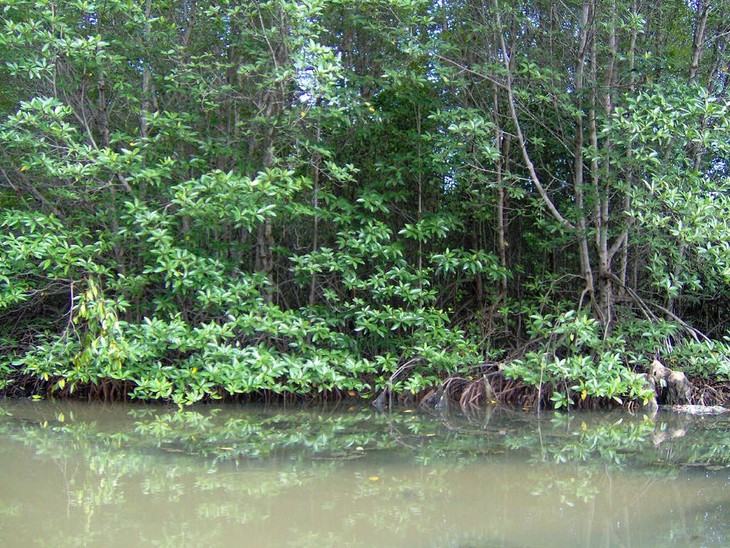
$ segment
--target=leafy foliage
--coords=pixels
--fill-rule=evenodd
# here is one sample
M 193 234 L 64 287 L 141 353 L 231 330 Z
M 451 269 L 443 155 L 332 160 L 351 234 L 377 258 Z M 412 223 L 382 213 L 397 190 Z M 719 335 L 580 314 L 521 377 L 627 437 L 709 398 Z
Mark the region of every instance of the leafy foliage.
M 0 39 L 0 386 L 20 393 L 99 394 L 188 403 L 264 392 L 288 395 L 351 394 L 369 397 L 384 389 L 416 397 L 456 373 L 468 376 L 487 359 L 509 355 L 523 356 L 505 370 L 528 385 L 548 387 L 555 407 L 571 406 L 577 396 L 622 401 L 646 396 L 634 371 L 655 357 L 687 365 L 687 373 L 708 378 L 727 375 L 726 325 L 729 273 L 727 38 L 718 15 L 679 1 L 657 10 L 646 4 L 569 2 L 561 13 L 539 2 L 488 6 L 478 2 L 270 0 L 255 3 L 175 2 L 68 2 L 53 6 L 41 0 L 6 0 Z
M 550 398 L 555 408 L 570 408 L 588 397 L 602 399 L 612 399 L 618 402 L 638 400 L 645 402 L 654 395 L 641 375 L 634 373 L 625 361 L 625 357 L 618 349 L 622 347 L 625 341 L 619 337 L 614 339 L 602 339 L 600 326 L 596 320 L 585 315 L 570 311 L 557 316 L 534 314 L 529 329 L 533 339 L 540 342 L 537 350 L 527 352 L 523 358 L 516 360 L 505 367 L 505 375 L 509 378 L 518 378 L 530 385 L 548 388 L 552 393 Z

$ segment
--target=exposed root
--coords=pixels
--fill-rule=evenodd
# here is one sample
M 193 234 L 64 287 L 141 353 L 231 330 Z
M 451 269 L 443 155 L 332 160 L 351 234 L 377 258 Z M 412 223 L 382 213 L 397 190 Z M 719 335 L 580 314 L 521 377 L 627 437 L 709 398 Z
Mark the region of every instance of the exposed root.
M 550 385 L 543 385 L 541 391 L 518 380 L 508 379 L 497 369 L 485 373 L 479 377 L 470 379 L 459 376 L 453 376 L 445 379 L 441 386 L 425 395 L 421 400 L 420 405 L 427 408 L 446 409 L 450 404 L 458 405 L 464 413 L 497 405 L 528 410 L 550 409 L 554 406 L 551 400 L 553 393 Z M 692 401 L 697 404 L 710 407 L 715 406 L 723 406 L 730 401 L 730 382 L 713 383 L 705 379 L 689 379 L 692 386 Z M 570 410 L 591 410 L 623 407 L 630 411 L 637 411 L 643 408 L 642 402 L 628 401 L 621 403 L 611 398 L 586 397 L 581 399 L 577 394 L 571 405 Z
M 421 400 L 420 405 L 424 407 L 435 408 L 446 408 L 451 403 L 458 405 L 464 412 L 496 405 L 533 409 L 537 408 L 539 394 L 537 389 L 513 379 L 506 379 L 499 369 L 495 367 L 489 367 L 483 374 L 476 378 L 467 378 L 459 376 L 452 376 L 444 380 L 440 387 L 427 393 Z M 542 398 L 549 400 L 551 394 L 543 389 Z
M 714 384 L 705 379 L 692 379 L 691 381 L 694 387 L 693 392 L 693 399 L 698 405 L 713 406 L 725 406 L 730 399 L 730 383 L 726 382 Z

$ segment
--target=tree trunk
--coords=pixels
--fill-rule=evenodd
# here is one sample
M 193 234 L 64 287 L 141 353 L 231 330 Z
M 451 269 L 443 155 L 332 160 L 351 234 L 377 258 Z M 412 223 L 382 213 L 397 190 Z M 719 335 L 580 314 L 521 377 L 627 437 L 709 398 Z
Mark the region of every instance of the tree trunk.
M 274 285 L 273 272 L 273 250 L 274 242 L 272 225 L 268 216 L 258 225 L 257 236 L 255 266 L 255 270 L 264 274 L 268 280 L 269 284 L 264 294 L 265 301 L 268 305 L 273 302 Z M 270 169 L 273 165 L 273 128 L 266 128 L 263 149 L 262 165 L 264 169 Z
M 710 0 L 700 0 L 697 7 L 697 14 L 695 19 L 691 59 L 689 74 L 689 80 L 693 81 L 696 79 L 703 50 L 705 31 L 710 8 Z
M 500 265 L 506 272 L 507 268 L 507 249 L 508 245 L 506 234 L 507 219 L 506 206 L 506 197 L 504 177 L 509 170 L 510 136 L 502 128 L 500 124 L 499 101 L 498 89 L 496 84 L 493 88 L 495 133 L 495 147 L 500 153 L 496 163 L 497 204 L 496 209 L 497 231 L 497 246 Z M 507 294 L 507 279 L 506 275 L 500 278 L 498 282 L 498 299 L 503 300 Z
M 318 212 L 319 206 L 319 195 L 321 156 L 317 149 L 313 155 L 312 161 L 313 177 L 313 196 L 312 200 L 313 212 L 313 221 L 312 252 L 314 253 L 318 250 L 319 242 L 319 216 Z M 312 307 L 316 304 L 316 299 L 317 275 L 314 271 L 310 281 L 309 306 Z M 321 128 L 318 120 L 316 131 L 316 141 L 319 146 L 321 139 Z
M 593 6 L 591 0 L 585 0 L 582 7 L 580 26 L 579 47 L 575 62 L 575 71 L 574 84 L 577 101 L 576 109 L 574 145 L 573 180 L 575 201 L 578 218 L 576 223 L 581 271 L 585 286 L 583 295 L 588 297 L 591 303 L 596 307 L 594 282 L 589 249 L 585 197 L 584 152 L 584 123 L 583 106 L 584 80 L 586 58 L 590 37 L 590 18 L 593 11 Z M 599 317 L 603 323 L 606 319 L 600 305 L 597 309 Z

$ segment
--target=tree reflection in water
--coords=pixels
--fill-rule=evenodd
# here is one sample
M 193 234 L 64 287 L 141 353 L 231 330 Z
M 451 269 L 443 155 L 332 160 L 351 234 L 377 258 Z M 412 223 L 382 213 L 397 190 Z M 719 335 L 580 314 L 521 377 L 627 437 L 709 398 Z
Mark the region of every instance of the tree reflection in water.
M 458 414 L 433 416 L 409 410 L 383 414 L 369 408 L 325 409 L 241 407 L 199 407 L 181 411 L 152 406 L 121 406 L 4 402 L 0 425 L 0 466 L 5 472 L 0 507 L 0 540 L 27 543 L 130 545 L 219 545 L 245 540 L 245 545 L 333 545 L 354 544 L 415 545 L 580 545 L 589 543 L 651 545 L 693 544 L 722 545 L 730 541 L 727 518 L 728 419 L 723 417 L 689 418 L 662 412 L 655 417 L 595 413 L 535 416 L 501 409 L 470 417 Z

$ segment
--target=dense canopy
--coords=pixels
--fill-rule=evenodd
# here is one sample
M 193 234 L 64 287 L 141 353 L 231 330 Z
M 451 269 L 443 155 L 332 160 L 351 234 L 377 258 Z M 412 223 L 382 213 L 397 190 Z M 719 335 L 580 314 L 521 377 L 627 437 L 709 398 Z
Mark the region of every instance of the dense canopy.
M 483 380 L 539 388 L 538 400 L 559 407 L 598 402 L 641 400 L 649 393 L 641 373 L 656 357 L 695 379 L 726 381 L 730 370 L 726 315 L 730 307 L 730 17 L 726 0 L 567 0 L 563 2 L 475 0 L 4 0 L 0 9 L 0 387 L 13 394 L 76 394 L 170 400 L 180 404 L 252 394 L 422 394 L 448 380 L 479 402 L 493 395 Z

